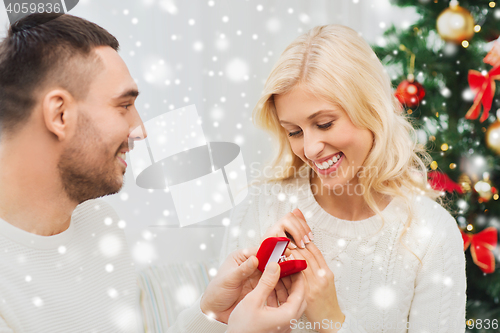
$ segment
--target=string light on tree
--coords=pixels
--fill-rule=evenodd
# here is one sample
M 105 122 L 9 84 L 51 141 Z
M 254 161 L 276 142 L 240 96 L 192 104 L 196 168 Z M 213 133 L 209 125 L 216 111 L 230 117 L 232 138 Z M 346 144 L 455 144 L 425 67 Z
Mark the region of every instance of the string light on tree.
M 470 192 L 472 183 L 469 176 L 465 174 L 461 174 L 458 179 L 458 182 L 460 186 L 462 189 L 463 193 L 465 193 Z
M 490 200 L 493 194 L 492 191 L 491 182 L 482 180 L 477 182 L 474 186 L 475 191 L 479 194 L 479 197 L 478 202 L 486 202 Z

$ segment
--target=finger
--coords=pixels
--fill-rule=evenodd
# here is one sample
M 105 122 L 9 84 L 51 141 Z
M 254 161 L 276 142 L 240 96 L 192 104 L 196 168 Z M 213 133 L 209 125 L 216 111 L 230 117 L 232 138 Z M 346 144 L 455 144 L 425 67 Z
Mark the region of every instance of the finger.
M 255 256 L 257 254 L 259 247 L 255 246 L 254 247 L 246 248 L 239 251 L 238 252 L 240 253 L 241 257 L 245 260 L 251 257 L 251 256 Z
M 301 275 L 303 280 L 305 284 L 306 294 L 307 294 L 309 289 L 309 285 L 315 283 L 315 279 L 312 275 L 311 277 L 310 271 L 307 271 L 307 267 L 306 269 L 299 272 L 299 274 L 293 274 L 289 276 L 291 278 L 292 284 L 290 288 L 288 289 L 290 294 L 293 287 L 293 282 L 296 277 L 294 276 L 298 275 Z M 293 253 L 294 258 L 298 260 L 305 260 L 305 258 L 297 251 L 299 250 L 294 250 Z M 307 276 L 308 276 L 309 274 L 309 281 Z M 308 274 L 306 275 L 306 270 Z
M 290 241 L 288 248 L 293 249 L 294 249 L 298 246 L 294 243 L 294 241 L 295 243 L 294 238 L 290 233 L 285 230 L 285 237 L 287 237 Z
M 308 244 L 305 249 L 297 249 L 296 252 L 297 253 L 303 257 L 307 262 L 307 268 L 305 269 L 310 269 L 315 272 L 321 268 L 317 261 L 315 256 L 313 255 L 309 249 L 310 245 Z M 296 257 L 295 255 L 294 253 L 294 257 Z
M 287 246 L 285 254 L 289 253 L 289 250 L 293 250 L 293 249 L 297 248 L 297 244 L 296 246 L 293 239 L 293 236 L 289 234 L 285 229 L 285 231 L 281 230 L 281 231 L 277 233 L 277 237 L 284 237 L 289 239 L 290 241 Z
M 309 243 L 308 246 L 309 251 L 313 254 L 319 266 L 323 268 L 328 267 L 328 266 L 325 259 L 321 252 L 314 243 Z
M 279 280 L 280 272 L 280 268 L 278 264 L 274 262 L 267 263 L 267 265 L 257 285 L 254 290 L 249 293 L 250 294 L 257 299 L 258 304 L 263 306 L 268 298 L 272 291 L 274 291 L 276 285 Z
M 316 283 L 317 277 L 318 272 L 319 274 L 319 267 L 313 256 L 309 252 L 307 249 L 297 249 L 296 251 L 295 249 L 294 257 L 297 259 L 306 260 L 307 264 L 307 268 L 306 269 L 302 271 L 308 285 L 312 285 Z
M 306 284 L 304 277 L 301 273 L 297 274 L 290 275 L 291 278 L 292 286 L 288 296 L 287 301 L 279 307 L 285 310 L 289 310 L 297 314 L 301 314 L 305 311 L 304 304 L 305 300 Z
M 290 276 L 286 276 L 282 278 L 281 281 L 286 289 L 287 289 L 287 294 L 291 291 L 292 283 L 291 277 Z
M 228 275 L 228 280 L 238 285 L 245 280 L 255 272 L 258 266 L 259 259 L 254 256 L 249 257 L 245 262 L 240 265 Z
M 291 240 L 290 241 L 287 247 L 287 251 L 288 249 L 292 250 L 298 247 L 297 246 L 294 242 L 292 236 L 288 234 L 284 236 Z
M 295 243 L 298 247 L 304 248 L 305 244 L 309 242 L 308 233 L 299 218 L 292 213 L 288 213 L 284 218 L 283 224 L 283 228 L 292 236 Z
M 302 224 L 310 240 L 312 241 L 313 239 L 312 231 L 309 226 L 303 214 L 299 208 L 295 208 L 292 212 L 299 220 Z
M 286 302 L 286 301 L 288 297 L 288 292 L 282 280 L 279 280 L 276 286 L 275 290 L 277 299 L 279 303 L 278 304 L 278 305 Z
M 305 218 L 303 214 L 299 208 L 295 208 L 292 212 L 292 213 L 305 221 Z
M 269 295 L 267 301 L 267 306 L 273 307 L 277 308 L 278 306 L 278 302 L 277 298 L 276 293 L 273 289 Z

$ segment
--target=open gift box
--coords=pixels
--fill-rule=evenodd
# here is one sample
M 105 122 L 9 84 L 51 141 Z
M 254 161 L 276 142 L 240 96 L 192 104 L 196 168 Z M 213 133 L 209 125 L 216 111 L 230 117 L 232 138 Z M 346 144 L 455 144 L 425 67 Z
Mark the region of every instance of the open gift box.
M 292 259 L 288 261 L 284 255 L 284 253 L 290 241 L 291 240 L 285 237 L 270 237 L 263 241 L 256 255 L 259 261 L 258 269 L 262 272 L 264 272 L 265 268 L 269 262 L 274 262 L 278 263 L 281 269 L 280 272 L 280 278 L 299 272 L 307 268 L 307 262 L 304 260 Z

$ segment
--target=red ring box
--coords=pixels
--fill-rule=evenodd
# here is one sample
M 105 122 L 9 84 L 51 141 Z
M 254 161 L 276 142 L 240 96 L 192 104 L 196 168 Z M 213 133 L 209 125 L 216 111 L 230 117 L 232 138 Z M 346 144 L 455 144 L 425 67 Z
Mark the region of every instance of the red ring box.
M 297 260 L 295 259 L 291 260 L 281 261 L 283 255 L 291 239 L 284 237 L 271 237 L 264 240 L 261 245 L 258 251 L 256 256 L 259 261 L 258 269 L 263 273 L 268 262 L 277 262 L 281 269 L 280 278 L 299 272 L 307 268 L 307 262 L 304 260 Z

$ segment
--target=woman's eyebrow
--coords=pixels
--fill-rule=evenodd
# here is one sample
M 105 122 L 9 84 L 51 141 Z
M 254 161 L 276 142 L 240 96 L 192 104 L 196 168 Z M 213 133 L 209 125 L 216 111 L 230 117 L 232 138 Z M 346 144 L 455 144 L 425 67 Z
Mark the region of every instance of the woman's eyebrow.
M 311 120 L 320 115 L 324 113 L 336 112 L 332 109 L 328 109 L 326 110 L 320 110 L 307 117 L 307 120 Z M 294 125 L 292 123 L 284 120 L 280 120 L 280 123 L 285 124 L 290 124 Z

